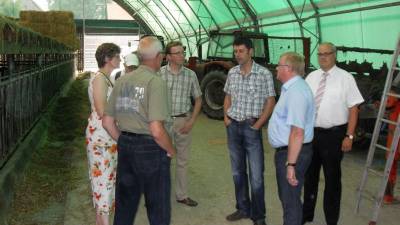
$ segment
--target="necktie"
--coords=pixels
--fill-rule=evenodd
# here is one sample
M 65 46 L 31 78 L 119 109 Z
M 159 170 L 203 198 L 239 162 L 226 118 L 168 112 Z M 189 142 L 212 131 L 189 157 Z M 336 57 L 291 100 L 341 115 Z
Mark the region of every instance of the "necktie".
M 316 93 L 315 98 L 316 113 L 318 116 L 318 112 L 321 102 L 322 102 L 322 98 L 324 94 L 326 85 L 326 81 L 327 77 L 329 74 L 325 72 L 322 74 L 322 78 L 320 82 Z

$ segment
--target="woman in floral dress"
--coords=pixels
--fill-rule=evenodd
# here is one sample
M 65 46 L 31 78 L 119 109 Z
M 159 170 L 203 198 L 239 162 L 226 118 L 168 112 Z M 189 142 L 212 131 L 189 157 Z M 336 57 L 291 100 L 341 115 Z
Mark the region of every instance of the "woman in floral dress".
M 120 48 L 116 45 L 112 43 L 104 43 L 97 48 L 95 55 L 99 70 L 91 76 L 89 83 L 88 92 L 91 105 L 91 113 L 88 122 L 86 133 L 87 152 L 89 168 L 89 177 L 91 182 L 93 203 L 96 210 L 96 225 L 109 225 L 109 217 L 114 208 L 117 155 L 117 149 L 116 142 L 113 140 L 102 126 L 102 119 L 107 100 L 112 91 L 113 85 L 109 78 L 111 73 L 114 69 L 119 67 L 120 61 Z

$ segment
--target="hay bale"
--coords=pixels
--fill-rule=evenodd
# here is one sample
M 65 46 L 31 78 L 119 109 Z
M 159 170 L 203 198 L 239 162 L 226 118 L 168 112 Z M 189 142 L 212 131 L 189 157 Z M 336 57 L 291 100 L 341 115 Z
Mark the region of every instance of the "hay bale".
M 37 11 L 20 11 L 20 21 L 30 22 L 39 23 L 47 23 L 52 22 L 49 17 L 48 13 L 47 12 Z
M 73 18 L 73 13 L 66 11 L 51 11 L 47 12 L 33 11 L 20 11 L 20 20 L 19 25 L 27 27 L 45 36 L 50 37 L 66 45 L 70 48 L 74 49 L 78 49 L 80 45 L 77 39 L 76 31 L 76 27 Z
M 52 35 L 52 36 L 56 37 L 63 36 L 76 36 L 76 30 L 75 26 L 68 25 L 64 24 L 57 24 L 59 25 L 54 25 L 50 27 Z
M 36 32 L 40 33 L 45 36 L 52 36 L 51 29 L 51 24 L 47 23 L 33 22 L 20 21 L 19 24 L 20 25 L 28 28 Z
M 60 24 L 74 24 L 74 16 L 72 12 L 68 11 L 49 11 L 48 13 L 50 18 L 51 18 L 53 23 Z

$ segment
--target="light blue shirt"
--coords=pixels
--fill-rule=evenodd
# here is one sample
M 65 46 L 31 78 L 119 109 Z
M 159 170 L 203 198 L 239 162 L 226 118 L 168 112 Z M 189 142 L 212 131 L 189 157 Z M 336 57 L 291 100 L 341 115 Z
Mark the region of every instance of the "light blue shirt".
M 308 143 L 312 141 L 313 137 L 313 132 L 315 117 L 315 109 L 314 98 L 311 90 L 307 83 L 299 76 L 295 76 L 289 80 L 282 86 L 280 98 L 275 107 L 268 125 L 268 139 L 272 147 L 276 148 L 286 146 L 288 146 L 291 126 L 295 126 L 304 130 L 304 138 L 303 143 Z

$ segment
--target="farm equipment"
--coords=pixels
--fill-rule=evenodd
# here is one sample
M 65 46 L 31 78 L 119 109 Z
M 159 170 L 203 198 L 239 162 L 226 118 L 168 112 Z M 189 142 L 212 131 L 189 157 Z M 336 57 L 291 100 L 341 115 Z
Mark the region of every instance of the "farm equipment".
M 223 103 L 225 94 L 223 90 L 229 69 L 236 65 L 233 53 L 233 42 L 236 37 L 241 36 L 249 37 L 253 41 L 254 51 L 253 60 L 258 63 L 268 68 L 275 75 L 275 68 L 281 54 L 287 51 L 295 51 L 301 53 L 305 56 L 307 68 L 309 64 L 310 46 L 310 39 L 298 37 L 275 37 L 269 36 L 263 33 L 259 33 L 247 31 L 215 31 L 210 33 L 209 41 L 206 60 L 201 60 L 202 57 L 190 57 L 188 67 L 196 72 L 203 93 L 202 110 L 207 116 L 213 119 L 223 119 Z M 275 90 L 280 90 L 280 82 L 275 81 Z

